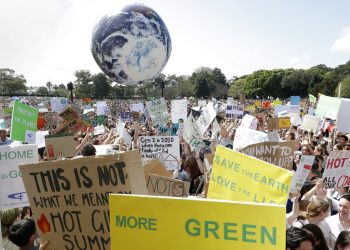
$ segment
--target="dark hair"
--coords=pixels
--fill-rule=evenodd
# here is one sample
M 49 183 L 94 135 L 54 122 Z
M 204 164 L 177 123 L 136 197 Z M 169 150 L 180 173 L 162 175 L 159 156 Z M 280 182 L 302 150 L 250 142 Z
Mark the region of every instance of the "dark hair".
M 321 242 L 315 246 L 314 249 L 315 250 L 328 250 L 328 247 L 325 239 L 321 229 L 316 225 L 314 224 L 305 224 L 302 229 L 305 229 L 311 232 L 314 236 L 316 240 Z
M 343 248 L 347 246 L 350 246 L 350 232 L 348 231 L 342 231 L 338 236 L 336 242 L 335 241 L 335 245 L 334 249 L 337 250 L 339 246 Z
M 286 248 L 291 248 L 289 249 L 293 250 L 297 249 L 300 246 L 301 242 L 305 241 L 309 241 L 311 242 L 313 247 L 315 246 L 315 238 L 313 234 L 307 230 L 294 227 L 290 227 L 292 228 L 288 228 L 286 232 Z
M 19 247 L 27 246 L 30 242 L 29 243 L 30 238 L 34 233 L 35 235 L 36 229 L 35 222 L 31 219 L 26 218 L 22 220 L 18 222 L 17 222 L 10 227 L 9 234 L 8 238 L 16 245 Z
M 345 199 L 350 202 L 350 194 L 346 194 L 344 195 L 339 199 Z
M 196 158 L 191 155 L 187 157 L 184 163 L 184 170 L 187 170 L 190 174 L 191 179 L 193 180 L 197 178 L 197 177 L 201 175 L 201 174 Z
M 345 135 L 341 135 L 337 137 L 339 138 L 343 138 L 345 141 L 346 142 L 350 139 Z
M 85 156 L 92 156 L 96 155 L 96 150 L 94 146 L 92 144 L 88 143 L 89 144 L 84 145 L 81 150 L 82 155 Z

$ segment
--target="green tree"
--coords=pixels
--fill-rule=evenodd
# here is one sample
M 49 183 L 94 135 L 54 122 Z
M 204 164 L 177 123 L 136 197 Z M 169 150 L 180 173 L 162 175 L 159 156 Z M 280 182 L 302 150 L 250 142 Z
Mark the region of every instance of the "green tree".
M 15 94 L 25 94 L 27 93 L 27 89 L 25 85 L 26 81 L 23 75 L 21 75 L 15 74 L 15 71 L 11 69 L 7 68 L 0 68 L 0 89 L 2 94 L 12 95 Z
M 41 86 L 41 88 L 40 86 L 36 92 L 37 95 L 49 96 L 49 92 L 47 88 L 43 86 Z
M 199 98 L 202 97 L 208 97 L 211 95 L 212 87 L 210 83 L 210 73 L 206 71 L 201 71 L 197 73 L 193 73 L 193 76 L 192 74 L 191 78 L 194 77 L 194 92 L 195 96 Z
M 230 85 L 229 94 L 231 96 L 235 98 L 239 98 L 240 96 L 240 94 L 246 94 L 244 90 L 244 87 L 247 81 L 245 78 L 247 77 L 245 76 L 236 80 Z
M 128 85 L 124 87 L 124 98 L 128 99 L 132 98 L 132 97 L 135 93 L 135 87 L 130 85 Z
M 51 89 L 53 85 L 52 84 L 49 80 L 46 84 L 47 89 L 49 93 L 50 95 L 51 93 Z
M 92 84 L 93 78 L 93 77 L 89 70 L 77 70 L 74 74 L 76 78 L 75 82 L 74 80 L 75 86 L 75 92 L 77 97 L 80 98 L 89 97 L 93 97 L 94 93 L 94 88 Z
M 125 90 L 125 86 L 120 85 L 116 85 L 114 86 L 113 86 L 111 91 L 114 98 L 117 99 L 123 99 L 125 98 L 124 94 Z
M 346 77 L 344 80 L 339 83 L 335 91 L 335 96 L 343 98 L 350 98 L 350 77 Z
M 94 97 L 97 98 L 102 99 L 108 96 L 111 88 L 111 82 L 104 73 L 98 73 L 92 77 L 93 81 L 94 93 Z

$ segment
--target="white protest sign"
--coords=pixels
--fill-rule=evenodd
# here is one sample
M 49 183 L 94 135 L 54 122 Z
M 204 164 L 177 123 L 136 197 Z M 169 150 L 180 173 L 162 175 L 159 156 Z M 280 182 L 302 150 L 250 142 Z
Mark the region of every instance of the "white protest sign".
M 299 114 L 295 113 L 288 113 L 287 116 L 290 117 L 291 123 L 294 126 L 299 126 L 302 122 L 302 121 Z
M 153 122 L 153 124 L 159 125 L 163 125 L 167 123 L 169 119 L 169 116 L 166 102 L 164 98 L 159 98 L 161 99 L 157 99 L 149 101 L 146 103 L 149 114 Z
M 128 148 L 130 148 L 132 144 L 132 138 L 126 129 L 124 129 L 123 132 L 122 137 L 124 140 L 124 141 Z
M 243 127 L 245 127 L 251 129 L 256 129 L 258 124 L 258 122 L 257 118 L 248 114 L 246 114 L 242 119 L 240 126 Z
M 119 114 L 119 118 L 121 122 L 133 122 L 133 116 L 132 112 L 120 112 Z
M 36 131 L 36 138 L 35 143 L 38 147 L 39 148 L 45 147 L 45 136 L 48 135 L 49 135 L 49 131 Z
M 328 157 L 325 165 L 325 169 L 323 175 L 324 183 L 326 183 L 326 188 L 328 189 L 333 188 L 337 188 L 341 187 L 350 186 L 350 151 L 340 151 L 336 150 L 338 151 L 332 151 Z
M 132 104 L 131 103 L 130 108 L 132 112 L 142 112 L 144 111 L 144 107 L 143 103 L 137 103 L 135 104 L 136 103 Z
M 178 160 L 180 157 L 180 151 L 179 140 L 178 136 L 141 136 L 140 139 L 140 148 L 141 158 L 143 163 L 148 160 L 153 159 L 159 159 L 165 167 L 169 170 L 175 170 L 179 169 L 179 164 Z
M 104 125 L 102 125 L 94 127 L 94 135 L 100 135 L 105 133 L 105 129 Z
M 198 100 L 198 106 L 201 107 L 205 107 L 207 105 L 206 100 Z
M 243 127 L 242 128 L 241 126 L 237 128 L 235 136 L 233 143 L 233 149 L 235 150 L 239 150 L 249 145 L 254 144 L 261 142 L 268 141 L 268 137 L 267 134 L 262 132 Z
M 348 116 L 349 115 L 350 105 L 350 99 L 342 99 L 340 105 L 338 113 L 337 122 L 337 131 L 346 133 L 350 132 L 350 120 Z
M 301 124 L 301 129 L 311 132 L 312 131 L 317 131 L 319 123 L 321 119 L 321 118 L 317 116 L 313 116 L 306 114 L 303 118 L 303 120 Z
M 184 130 L 185 124 L 186 123 L 179 123 L 179 126 L 177 131 L 176 134 L 177 135 L 181 138 L 183 137 Z M 184 121 L 186 121 L 185 119 Z
M 280 140 L 279 134 L 277 130 L 275 130 L 267 133 L 268 141 L 273 142 L 279 142 Z
M 50 100 L 51 110 L 51 111 L 59 113 L 63 112 L 66 107 L 67 107 L 68 103 L 67 99 L 65 98 L 53 98 Z
M 29 203 L 18 166 L 20 164 L 34 163 L 38 163 L 38 153 L 36 145 L 19 145 L 14 147 L 8 146 L 0 146 L 0 179 L 1 177 L 0 186 L 0 209 L 14 208 L 19 207 L 29 206 Z
M 206 132 L 208 128 L 216 116 L 216 112 L 214 109 L 212 101 L 211 103 L 210 101 L 204 109 L 203 107 L 203 110 L 201 114 L 196 122 L 197 128 L 198 128 L 198 132 L 202 135 Z
M 330 118 L 334 121 L 337 117 L 338 111 L 341 103 L 341 99 L 336 97 L 331 97 L 320 94 L 319 97 L 316 110 L 315 109 L 315 114 L 318 116 Z
M 104 145 L 94 145 L 94 146 L 96 150 L 96 155 L 98 156 L 102 155 L 106 155 L 117 154 L 121 152 L 117 149 L 116 145 L 110 144 L 106 144 Z
M 300 115 L 300 106 L 298 105 L 277 105 L 276 107 L 275 105 L 274 112 L 276 116 L 280 113 L 284 112 L 289 113 L 296 113 Z
M 183 100 L 172 100 L 171 103 L 171 119 L 173 123 L 177 123 L 179 119 L 183 119 L 183 121 L 185 121 L 187 117 L 187 100 L 185 99 L 181 99 Z
M 187 118 L 184 127 L 183 139 L 190 145 L 191 151 L 192 151 L 197 148 L 201 147 L 205 145 L 201 138 L 201 137 L 197 129 L 193 119 L 192 114 Z
M 291 185 L 290 192 L 295 192 L 300 191 L 301 188 L 304 184 L 310 172 L 311 171 L 315 156 L 306 155 L 302 155 L 298 165 L 297 168 L 296 172 L 294 173 Z
M 99 101 L 101 102 L 97 102 L 96 105 L 97 109 L 96 111 L 97 115 L 108 115 L 109 113 L 109 108 L 106 101 Z
M 36 131 L 34 131 L 26 130 L 25 133 L 25 142 L 29 144 L 36 144 Z
M 119 136 L 122 136 L 124 132 L 125 124 L 125 123 L 119 121 L 118 125 L 117 126 L 117 132 Z

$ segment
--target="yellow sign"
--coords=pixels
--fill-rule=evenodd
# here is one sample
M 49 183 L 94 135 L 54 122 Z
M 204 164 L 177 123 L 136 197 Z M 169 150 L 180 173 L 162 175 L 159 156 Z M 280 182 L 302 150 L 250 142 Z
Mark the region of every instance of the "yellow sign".
M 208 198 L 263 203 L 272 203 L 284 205 L 286 204 L 292 178 L 292 172 L 255 158 L 221 146 L 218 146 L 214 157 L 212 173 L 209 185 Z
M 169 250 L 192 249 L 210 250 L 214 249 L 227 250 L 231 249 L 248 250 L 253 249 L 276 250 L 285 249 L 285 206 L 275 205 L 216 201 L 203 199 L 190 199 L 110 194 L 109 199 L 110 215 L 111 250 L 123 249 L 165 249 Z
M 261 104 L 260 100 L 256 100 L 255 103 L 256 108 L 257 107 L 261 107 Z
M 282 117 L 284 118 L 279 118 L 278 121 L 278 128 L 281 129 L 289 129 L 291 125 L 290 117 Z
M 282 104 L 282 101 L 280 100 L 274 100 L 272 106 L 275 107 Z
M 249 106 L 245 106 L 244 110 L 252 112 L 255 112 L 255 105 L 251 105 Z

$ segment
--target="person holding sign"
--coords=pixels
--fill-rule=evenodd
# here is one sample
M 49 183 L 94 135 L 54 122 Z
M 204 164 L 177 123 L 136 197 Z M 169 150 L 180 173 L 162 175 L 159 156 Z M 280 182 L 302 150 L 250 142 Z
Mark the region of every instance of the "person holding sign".
M 10 145 L 13 141 L 11 139 L 7 138 L 7 130 L 3 128 L 0 128 L 0 146 L 5 145 Z

